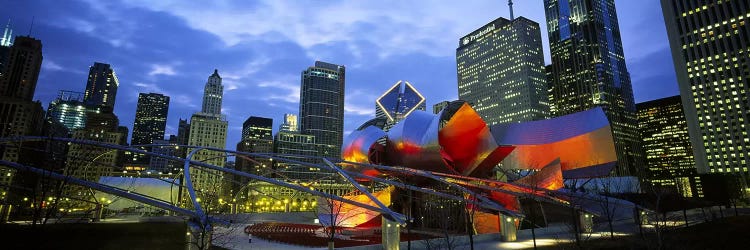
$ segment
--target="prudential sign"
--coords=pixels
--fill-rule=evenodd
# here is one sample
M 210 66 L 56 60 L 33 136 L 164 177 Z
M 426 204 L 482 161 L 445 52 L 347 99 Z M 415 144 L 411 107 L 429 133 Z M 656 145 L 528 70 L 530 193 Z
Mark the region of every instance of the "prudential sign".
M 491 32 L 495 29 L 495 25 L 494 23 L 487 26 L 475 33 L 470 35 L 463 38 L 462 45 L 466 45 L 475 40 Z

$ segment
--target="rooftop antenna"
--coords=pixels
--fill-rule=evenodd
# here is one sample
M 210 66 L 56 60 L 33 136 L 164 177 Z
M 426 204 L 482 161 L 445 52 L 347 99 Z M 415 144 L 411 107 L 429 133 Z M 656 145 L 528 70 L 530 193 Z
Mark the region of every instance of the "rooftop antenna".
M 35 17 L 33 15 L 32 18 L 31 24 L 29 30 L 28 36 L 30 37 L 33 29 L 34 21 Z
M 0 46 L 3 46 L 8 47 L 12 45 L 12 40 L 13 42 L 12 35 L 12 31 L 14 31 L 10 28 L 11 26 L 11 19 L 9 19 L 7 24 L 4 30 L 2 39 L 0 39 Z
M 508 3 L 510 11 L 510 20 L 513 21 L 514 19 L 513 8 L 513 4 L 512 0 L 508 0 Z

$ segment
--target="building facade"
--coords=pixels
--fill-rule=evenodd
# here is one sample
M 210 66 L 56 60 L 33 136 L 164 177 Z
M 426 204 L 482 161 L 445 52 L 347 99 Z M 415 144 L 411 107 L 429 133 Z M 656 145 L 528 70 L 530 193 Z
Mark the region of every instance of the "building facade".
M 441 111 L 446 107 L 447 107 L 450 102 L 448 101 L 443 101 L 438 103 L 437 103 L 433 105 L 433 112 L 434 114 L 438 114 Z
M 237 145 L 237 151 L 255 153 L 273 153 L 273 141 L 274 139 L 272 134 L 273 120 L 269 118 L 251 116 L 243 123 L 242 138 Z M 237 156 L 235 165 L 236 169 L 240 171 L 254 173 L 259 173 L 262 169 L 271 167 L 272 163 L 268 157 L 257 157 L 245 156 L 241 157 Z M 238 181 L 246 180 L 238 176 Z
M 111 112 L 114 108 L 117 91 L 119 87 L 119 81 L 114 71 L 109 64 L 95 62 L 90 68 L 86 88 L 84 94 L 84 103 L 93 108 L 99 108 Z
M 190 127 L 189 120 L 180 118 L 178 124 L 178 130 L 176 138 L 176 144 L 179 145 L 188 145 L 189 141 Z M 178 156 L 183 158 L 185 157 L 187 153 L 187 149 L 183 147 L 182 147 L 177 150 L 177 154 Z
M 223 89 L 222 80 L 218 73 L 218 69 L 215 69 L 214 73 L 209 77 L 207 82 L 204 87 L 204 91 L 202 107 L 202 112 L 210 114 L 221 114 L 223 94 Z
M 739 173 L 747 178 L 750 142 L 750 119 L 747 115 L 750 111 L 750 14 L 750 4 L 746 1 L 670 1 L 662 0 L 661 2 L 679 87 L 698 173 Z
M 192 146 L 218 148 L 219 149 L 225 149 L 228 124 L 227 120 L 221 113 L 223 90 L 222 80 L 216 69 L 213 74 L 209 76 L 204 89 L 205 90 L 203 100 L 202 111 L 192 115 L 190 122 L 188 145 Z M 218 195 L 221 195 L 222 174 L 218 171 L 198 167 L 194 167 L 190 170 L 194 187 L 201 197 L 206 201 L 218 199 Z M 226 160 L 225 153 L 208 150 L 201 150 L 193 155 L 192 160 L 204 162 L 215 166 L 224 167 Z
M 176 135 L 171 135 L 167 140 L 163 139 L 159 139 L 153 140 L 153 144 L 170 145 L 172 146 L 164 146 L 152 147 L 151 152 L 169 156 L 176 156 Z M 169 163 L 175 162 L 161 157 L 150 157 L 149 164 L 149 168 L 159 173 L 175 173 L 179 172 L 179 167 L 176 172 L 173 166 L 176 166 Z
M 612 126 L 618 161 L 614 174 L 622 176 L 637 175 L 642 166 L 642 156 L 640 142 L 638 137 L 636 112 L 630 76 L 626 66 L 614 0 L 544 0 L 552 62 L 551 98 L 554 102 L 555 116 L 559 116 L 587 110 L 597 106 L 602 106 Z
M 290 113 L 284 117 L 287 118 L 281 126 L 282 129 L 278 131 L 274 137 L 273 144 L 273 152 L 277 154 L 287 154 L 284 158 L 313 163 L 318 163 L 320 162 L 304 158 L 307 156 L 321 156 L 320 152 L 322 148 L 330 146 L 317 144 L 315 135 L 303 134 L 296 130 L 295 126 L 291 123 L 296 121 Z M 320 173 L 320 169 L 313 169 L 296 164 L 276 161 L 272 163 L 272 170 L 267 171 L 275 172 L 274 176 L 284 175 L 284 177 L 302 180 L 309 180 L 319 177 L 316 173 Z M 282 128 L 289 128 L 288 130 Z
M 40 40 L 25 36 L 18 36 L 10 47 L 5 46 L 10 44 L 6 38 L 2 47 L 7 53 L 0 77 L 0 138 L 34 135 L 40 135 L 43 124 L 43 110 L 39 101 L 32 101 L 42 63 L 42 44 Z M 28 159 L 22 159 L 21 155 L 26 155 L 30 149 L 17 145 L 2 145 L 0 149 L 0 158 L 7 161 L 23 163 Z M 6 188 L 12 186 L 13 180 L 16 175 L 16 170 L 0 166 L 0 199 L 4 200 L 9 190 Z M 0 212 L 0 216 L 5 216 L 10 210 L 4 209 Z
M 298 120 L 298 116 L 294 114 L 284 114 L 284 118 L 283 122 L 279 127 L 279 131 L 284 131 L 297 132 L 299 131 Z
M 376 100 L 375 105 L 376 111 L 375 113 L 377 118 L 385 118 L 387 122 L 384 130 L 386 131 L 395 124 L 407 117 L 412 111 L 417 110 L 426 111 L 426 99 L 407 81 L 398 81 L 378 98 Z
M 84 127 L 86 123 L 86 114 L 88 109 L 83 102 L 83 93 L 79 92 L 61 90 L 56 99 L 49 103 L 46 115 L 47 119 L 54 120 L 64 125 L 70 132 Z
M 641 135 L 645 161 L 645 168 L 642 174 L 642 181 L 655 187 L 665 186 L 674 187 L 676 178 L 696 175 L 696 170 L 692 147 L 690 143 L 686 121 L 680 96 L 673 96 L 637 104 L 639 128 Z
M 68 151 L 66 165 L 63 174 L 90 181 L 97 182 L 102 176 L 110 176 L 113 172 L 121 170 L 125 156 L 123 152 L 102 147 L 82 144 L 71 144 Z M 89 110 L 86 115 L 86 123 L 83 128 L 77 129 L 71 133 L 73 139 L 96 141 L 103 143 L 121 145 L 126 144 L 127 138 L 127 128 L 119 125 L 119 118 L 107 108 L 100 107 Z M 88 189 L 73 185 L 66 185 L 64 192 L 68 196 L 77 198 L 77 200 L 90 200 L 92 197 Z M 84 202 L 74 202 L 75 206 L 82 207 L 86 207 L 92 204 Z
M 154 93 L 140 93 L 138 99 L 131 140 L 131 145 L 140 145 L 153 144 L 155 140 L 161 140 L 164 138 L 169 107 L 169 97 L 162 94 Z M 150 157 L 143 155 L 136 155 L 136 163 L 148 163 Z M 144 147 L 139 147 L 144 150 L 151 151 L 151 147 Z
M 310 67 L 302 72 L 301 76 L 299 124 L 300 124 L 300 131 L 304 134 L 314 136 L 319 144 L 324 145 L 320 152 L 321 156 L 340 158 L 340 150 L 343 138 L 344 101 L 345 85 L 345 67 L 343 66 L 319 61 L 316 61 L 314 66 Z
M 501 17 L 485 25 L 460 39 L 456 53 L 459 99 L 469 102 L 472 106 L 489 125 L 501 123 L 518 122 L 544 119 L 549 117 L 548 102 L 544 73 L 544 62 L 542 48 L 541 33 L 538 23 L 522 17 L 517 18 L 512 21 Z
M 25 36 L 19 36 L 14 40 L 14 44 L 8 49 L 7 63 L 4 67 L 2 75 L 0 79 L 0 97 L 9 98 L 31 101 L 33 98 L 43 58 L 42 53 L 42 44 L 40 40 Z

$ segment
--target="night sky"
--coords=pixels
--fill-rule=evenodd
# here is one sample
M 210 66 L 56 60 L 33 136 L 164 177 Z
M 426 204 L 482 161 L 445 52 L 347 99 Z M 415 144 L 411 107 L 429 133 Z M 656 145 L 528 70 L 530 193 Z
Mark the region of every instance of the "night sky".
M 429 111 L 435 102 L 458 99 L 455 55 L 458 39 L 496 18 L 509 16 L 507 1 L 341 1 L 195 1 L 173 0 L 68 0 L 62 1 L 0 0 L 0 22 L 3 26 L 11 18 L 14 35 L 27 35 L 34 17 L 31 36 L 42 40 L 44 58 L 35 96 L 45 106 L 56 97 L 59 90 L 84 91 L 88 69 L 95 61 L 112 64 L 120 80 L 115 111 L 122 124 L 132 129 L 138 92 L 159 92 L 171 97 L 167 134 L 175 134 L 179 118 L 187 119 L 200 108 L 204 83 L 216 67 L 225 85 L 223 113 L 229 118 L 228 148 L 233 149 L 239 140 L 242 123 L 249 116 L 273 117 L 276 132 L 284 113 L 298 113 L 300 73 L 317 60 L 346 65 L 345 133 L 347 133 L 374 116 L 374 100 L 398 80 L 410 81 L 426 98 Z M 616 3 L 628 69 L 631 74 L 636 103 L 679 94 L 660 5 L 657 0 L 617 0 Z M 546 64 L 550 59 L 542 0 L 515 0 L 514 13 L 541 24 Z

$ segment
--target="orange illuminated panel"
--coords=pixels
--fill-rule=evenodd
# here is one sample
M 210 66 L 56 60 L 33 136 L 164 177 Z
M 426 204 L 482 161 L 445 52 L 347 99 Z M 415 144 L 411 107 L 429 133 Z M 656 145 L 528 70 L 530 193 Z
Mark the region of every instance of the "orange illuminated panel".
M 477 233 L 479 234 L 496 233 L 500 231 L 499 220 L 499 214 L 487 213 L 480 211 L 474 211 L 473 217 L 474 227 Z
M 537 145 L 516 145 L 516 149 L 503 161 L 503 165 L 508 168 L 523 169 L 540 169 L 549 163 L 559 158 L 562 171 L 577 169 L 617 161 L 610 127 L 606 126 L 595 131 L 552 143 Z
M 330 225 L 330 216 L 332 213 L 335 217 L 335 225 L 343 227 L 355 227 L 371 221 L 375 218 L 380 215 L 380 213 L 350 204 L 337 201 L 332 201 L 330 202 L 324 198 L 318 196 L 318 215 L 319 219 L 323 224 Z M 389 187 L 378 192 L 372 193 L 375 198 L 386 206 L 391 206 L 391 194 L 396 187 L 390 186 Z M 365 194 L 359 195 L 343 196 L 343 198 L 376 207 L 378 206 Z
M 367 149 L 371 145 L 364 145 L 366 138 L 362 137 L 354 139 L 350 146 L 345 148 L 342 153 L 342 159 L 346 161 L 364 163 L 368 163 L 368 156 L 364 153 L 363 153 L 361 149 L 366 147 Z
M 520 204 L 517 198 L 517 196 L 510 194 L 494 191 L 489 191 L 489 198 L 494 201 L 503 206 L 507 209 L 511 211 L 518 212 L 520 212 Z
M 456 171 L 464 175 L 471 175 L 477 168 L 480 164 L 494 166 L 497 162 L 482 164 L 488 157 L 494 153 L 498 146 L 491 134 L 489 128 L 481 117 L 465 102 L 455 113 L 451 118 L 439 131 L 439 142 L 446 154 L 449 155 Z M 504 155 L 499 153 L 489 159 L 499 161 L 498 156 Z
M 563 179 L 560 162 L 556 160 L 554 162 L 541 170 L 528 176 L 521 178 L 513 183 L 524 185 L 530 187 L 539 189 L 556 190 L 561 188 L 565 185 L 563 183 Z

